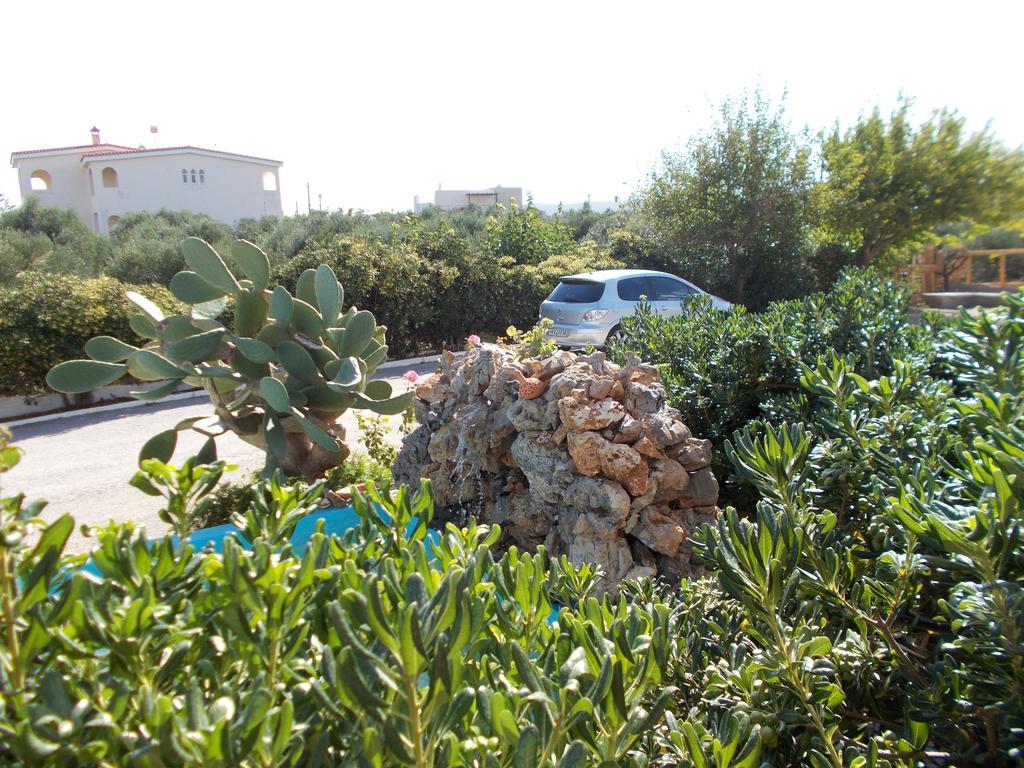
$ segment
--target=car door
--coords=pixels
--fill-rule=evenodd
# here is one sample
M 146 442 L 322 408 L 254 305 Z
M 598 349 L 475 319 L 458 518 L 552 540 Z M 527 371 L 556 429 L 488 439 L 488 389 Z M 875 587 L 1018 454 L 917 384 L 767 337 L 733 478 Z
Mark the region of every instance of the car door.
M 684 281 L 680 279 L 668 276 L 652 276 L 650 279 L 651 289 L 653 293 L 652 302 L 652 309 L 662 316 L 672 316 L 681 314 L 684 301 L 699 293 L 697 289 Z

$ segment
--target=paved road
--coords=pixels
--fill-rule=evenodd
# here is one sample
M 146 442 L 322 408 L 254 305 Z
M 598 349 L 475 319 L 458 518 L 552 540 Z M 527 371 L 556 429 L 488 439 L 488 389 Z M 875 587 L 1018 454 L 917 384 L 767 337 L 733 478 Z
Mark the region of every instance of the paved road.
M 211 414 L 209 402 L 205 397 L 117 411 L 91 413 L 87 410 L 67 418 L 12 428 L 14 443 L 25 451 L 20 464 L 3 478 L 3 495 L 24 491 L 29 498 L 43 498 L 49 501 L 43 517 L 53 519 L 66 512 L 71 513 L 78 524 L 101 525 L 111 520 L 133 522 L 152 535 L 161 535 L 169 527 L 159 520 L 160 499 L 146 495 L 126 484 L 137 468 L 137 454 L 146 439 L 186 418 Z M 218 456 L 240 467 L 227 478 L 233 480 L 263 465 L 263 453 L 229 433 L 217 438 Z M 180 433 L 176 458 L 186 456 L 200 449 L 205 437 L 190 431 Z M 89 549 L 90 543 L 76 527 L 67 551 L 78 552 Z M 342 418 L 351 445 L 359 439 L 354 414 L 350 411 Z M 412 367 L 420 373 L 428 373 L 436 367 L 433 362 Z M 387 371 L 394 377 L 396 369 Z M 394 417 L 396 428 L 400 418 Z

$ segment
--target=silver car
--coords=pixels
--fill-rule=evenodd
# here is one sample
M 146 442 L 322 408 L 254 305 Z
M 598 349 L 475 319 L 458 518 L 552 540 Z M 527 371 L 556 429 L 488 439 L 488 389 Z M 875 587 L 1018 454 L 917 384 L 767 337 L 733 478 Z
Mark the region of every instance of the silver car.
M 589 346 L 602 347 L 611 339 L 625 337 L 620 324 L 623 318 L 633 314 L 642 295 L 650 304 L 653 312 L 666 316 L 681 314 L 683 302 L 697 295 L 709 295 L 716 309 L 727 310 L 733 305 L 723 299 L 709 294 L 690 283 L 670 274 L 648 270 L 625 269 L 621 270 L 604 270 L 562 277 L 550 296 L 541 304 L 540 318 L 550 318 L 554 323 L 547 332 L 547 336 L 557 342 L 560 347 L 581 348 Z

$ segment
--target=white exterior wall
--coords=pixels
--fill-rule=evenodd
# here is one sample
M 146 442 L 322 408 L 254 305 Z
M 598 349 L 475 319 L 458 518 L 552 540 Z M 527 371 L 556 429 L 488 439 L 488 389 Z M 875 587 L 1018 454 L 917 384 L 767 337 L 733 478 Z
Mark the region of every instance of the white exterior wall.
M 43 205 L 72 209 L 86 225 L 102 234 L 108 232 L 111 218 L 138 211 L 156 212 L 163 208 L 201 213 L 228 224 L 235 224 L 240 218 L 282 215 L 279 169 L 280 163 L 195 151 L 170 151 L 106 157 L 85 154 L 105 149 L 100 146 L 74 151 L 58 151 L 12 158 L 17 168 L 22 199 L 35 194 Z M 50 177 L 50 190 L 31 190 L 31 175 L 37 171 L 46 171 Z M 103 169 L 110 167 L 117 172 L 117 188 L 103 187 Z M 272 173 L 274 190 L 264 190 L 264 173 Z M 183 168 L 189 172 L 189 182 L 184 184 L 180 173 Z M 193 168 L 197 172 L 197 183 L 190 183 Z M 202 184 L 198 180 L 199 170 L 204 171 Z
M 447 211 L 474 205 L 485 210 L 497 203 L 509 208 L 514 203 L 521 208 L 524 203 L 522 193 L 522 188 L 507 188 L 499 186 L 491 189 L 469 190 L 436 190 L 434 194 L 434 203 L 437 208 L 443 211 Z
M 94 227 L 88 173 L 83 171 L 80 153 L 23 158 L 18 162 L 19 183 L 22 201 L 35 194 L 43 205 L 72 209 L 90 227 Z M 51 176 L 51 185 L 48 191 L 40 191 L 32 190 L 30 181 L 32 174 L 39 170 L 46 171 Z
M 282 216 L 279 168 L 254 162 L 190 153 L 163 155 L 140 155 L 121 158 L 90 157 L 85 164 L 93 170 L 95 190 L 93 201 L 100 232 L 107 232 L 110 217 L 137 211 L 155 212 L 163 208 L 201 213 L 231 225 L 244 217 Z M 105 166 L 113 168 L 118 173 L 118 188 L 102 187 L 102 170 Z M 264 172 L 273 173 L 275 190 L 266 192 L 263 187 Z M 188 170 L 189 183 L 182 182 L 181 169 Z M 191 183 L 191 170 L 196 170 L 197 182 Z M 200 169 L 203 173 L 204 182 L 197 181 Z

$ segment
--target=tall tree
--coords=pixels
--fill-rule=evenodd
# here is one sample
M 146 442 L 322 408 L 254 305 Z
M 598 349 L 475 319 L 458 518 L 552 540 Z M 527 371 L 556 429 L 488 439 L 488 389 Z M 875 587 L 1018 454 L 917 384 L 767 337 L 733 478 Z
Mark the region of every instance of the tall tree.
M 641 234 L 655 243 L 653 260 L 664 268 L 670 268 L 730 300 L 758 308 L 775 299 L 796 296 L 812 283 L 807 261 L 810 248 L 812 174 L 810 143 L 805 133 L 791 132 L 781 105 L 776 107 L 758 92 L 753 97 L 723 103 L 718 122 L 709 132 L 694 139 L 683 153 L 663 155 L 663 165 L 634 202 L 641 222 Z
M 822 161 L 827 178 L 819 190 L 823 221 L 831 238 L 845 242 L 857 253 L 857 262 L 863 267 L 884 255 L 920 243 L 929 230 L 945 222 L 969 219 L 981 223 L 997 223 L 1020 211 L 1024 203 L 1024 153 L 1001 145 L 988 130 L 969 135 L 962 117 L 950 111 L 938 111 L 918 127 L 911 124 L 909 112 L 912 103 L 904 98 L 888 119 L 876 108 L 843 133 L 838 127 L 822 141 Z

